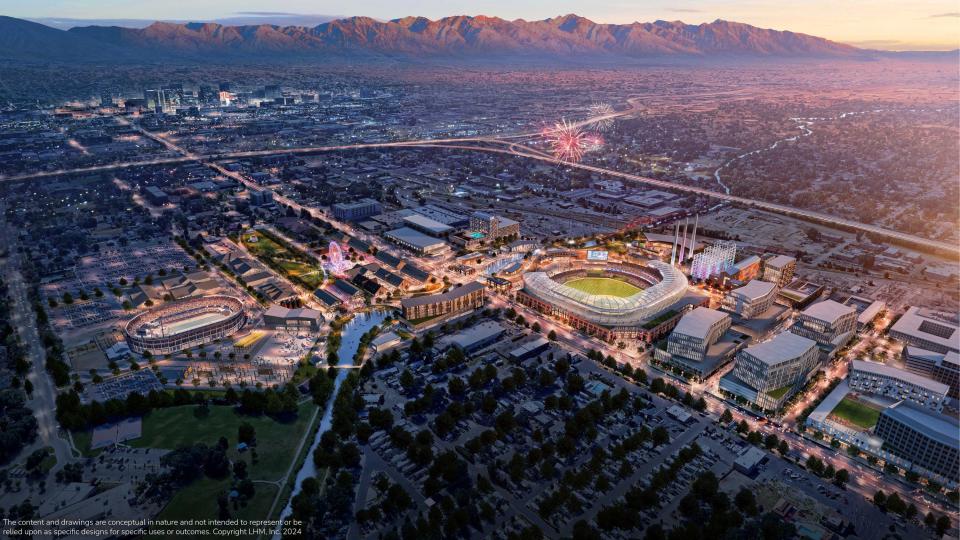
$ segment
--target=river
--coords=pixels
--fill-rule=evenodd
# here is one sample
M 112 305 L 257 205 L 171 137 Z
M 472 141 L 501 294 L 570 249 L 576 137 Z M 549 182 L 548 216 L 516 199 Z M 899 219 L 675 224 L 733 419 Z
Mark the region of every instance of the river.
M 337 351 L 340 364 L 336 367 L 347 368 L 338 370 L 334 383 L 334 390 L 326 405 L 314 440 L 310 448 L 303 465 L 296 475 L 294 488 L 280 516 L 280 523 L 272 536 L 274 540 L 280 540 L 282 536 L 280 532 L 282 524 L 292 514 L 292 500 L 300 492 L 302 483 L 307 478 L 316 476 L 317 472 L 312 456 L 319 444 L 322 434 L 330 429 L 332 420 L 332 408 L 337 394 L 343 382 L 354 366 L 353 358 L 359 347 L 361 338 L 367 331 L 383 322 L 390 314 L 385 311 L 375 311 L 358 314 L 343 327 L 341 334 L 341 344 Z

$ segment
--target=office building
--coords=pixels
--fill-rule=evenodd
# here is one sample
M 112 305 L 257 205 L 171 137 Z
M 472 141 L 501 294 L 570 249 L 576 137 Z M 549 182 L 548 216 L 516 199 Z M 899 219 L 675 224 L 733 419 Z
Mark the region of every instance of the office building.
M 955 481 L 960 470 L 960 439 L 957 435 L 960 430 L 957 419 L 946 415 L 935 413 L 906 401 L 902 401 L 882 411 L 874 430 L 875 434 L 884 441 L 885 447 L 891 452 L 933 473 Z
M 881 363 L 858 360 L 852 360 L 848 376 L 848 384 L 851 390 L 862 393 L 881 395 L 898 401 L 907 400 L 917 405 L 937 412 L 941 411 L 949 389 L 947 385 L 908 371 L 895 368 Z
M 815 341 L 784 331 L 768 341 L 745 348 L 738 353 L 733 370 L 721 378 L 719 386 L 721 391 L 743 399 L 765 410 L 778 410 L 795 392 L 800 389 L 814 371 L 819 361 L 819 350 Z
M 250 204 L 254 206 L 262 206 L 271 204 L 273 201 L 273 191 L 268 189 L 264 189 L 257 191 L 250 191 L 249 198 L 250 196 Z
M 343 221 L 359 221 L 372 216 L 377 215 L 382 213 L 382 206 L 377 200 L 366 198 L 350 203 L 338 203 L 331 206 L 331 211 L 335 219 Z
M 694 361 L 702 361 L 709 346 L 716 342 L 724 332 L 730 328 L 732 321 L 729 315 L 706 307 L 698 307 L 682 317 L 668 338 L 667 351 L 674 355 L 679 355 Z
M 888 334 L 893 338 L 913 346 L 930 351 L 941 353 L 954 352 L 960 352 L 960 334 L 957 314 L 942 313 L 927 309 L 916 307 L 910 307 L 889 329 Z
M 784 287 L 792 281 L 796 268 L 797 262 L 795 258 L 784 255 L 776 255 L 765 260 L 763 266 L 763 280 L 774 283 L 779 287 Z
M 698 379 L 707 378 L 731 360 L 741 345 L 741 341 L 726 333 L 732 325 L 732 319 L 728 314 L 705 307 L 698 307 L 683 315 L 667 339 L 665 348 L 660 347 L 654 348 L 654 357 L 657 361 L 680 369 Z
M 945 384 L 949 387 L 948 396 L 955 399 L 960 398 L 960 354 L 952 351 L 945 354 L 926 350 L 911 346 L 905 346 L 902 355 L 906 370 L 941 383 Z
M 741 317 L 746 319 L 755 317 L 769 310 L 777 296 L 777 288 L 775 284 L 766 281 L 752 280 L 745 285 L 729 292 L 722 301 L 722 308 Z
M 485 238 L 491 240 L 495 240 L 502 237 L 519 236 L 520 226 L 517 221 L 483 212 L 475 212 L 470 219 L 470 232 L 480 234 Z
M 857 315 L 855 308 L 841 304 L 832 300 L 827 300 L 808 306 L 800 315 L 791 330 L 795 334 L 815 340 L 825 352 L 829 354 L 846 344 L 853 335 L 856 329 Z

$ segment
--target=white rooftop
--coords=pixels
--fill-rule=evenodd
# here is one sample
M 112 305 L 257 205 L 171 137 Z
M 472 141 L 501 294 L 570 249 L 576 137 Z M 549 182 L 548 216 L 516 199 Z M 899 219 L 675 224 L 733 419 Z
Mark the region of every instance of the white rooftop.
M 806 316 L 832 324 L 836 322 L 838 319 L 847 314 L 857 312 L 853 306 L 847 306 L 832 300 L 826 300 L 811 305 L 802 312 Z
M 858 371 L 883 377 L 893 378 L 925 389 L 933 393 L 945 395 L 949 391 L 949 386 L 939 382 L 908 371 L 899 369 L 882 363 L 854 359 L 851 364 L 851 372 Z
M 751 300 L 756 300 L 766 296 L 776 288 L 776 284 L 758 280 L 752 280 L 743 286 L 731 291 L 731 294 L 734 294 L 742 296 Z
M 960 338 L 958 338 L 958 325 L 947 316 L 915 307 L 910 307 L 888 331 L 897 332 L 922 339 L 954 351 L 960 350 Z M 942 335 L 932 333 L 933 330 L 942 331 Z
M 728 314 L 719 311 L 704 307 L 697 307 L 692 311 L 684 315 L 680 320 L 674 330 L 674 332 L 682 335 L 704 339 L 707 337 L 712 326 L 725 318 L 729 318 Z
M 817 343 L 813 340 L 796 335 L 788 331 L 776 335 L 773 339 L 747 347 L 744 352 L 769 365 L 774 365 L 797 358 L 812 349 L 817 347 Z
M 407 223 L 427 230 L 436 234 L 444 234 L 454 229 L 450 226 L 429 217 L 418 214 L 413 214 L 403 218 L 403 221 Z
M 956 419 L 943 414 L 934 413 L 903 400 L 884 410 L 882 414 L 894 419 L 927 436 L 952 448 L 960 448 L 960 438 L 956 437 L 960 428 Z
M 765 265 L 776 268 L 782 268 L 788 265 L 788 264 L 796 262 L 796 258 L 785 255 L 777 255 L 769 259 L 765 263 Z

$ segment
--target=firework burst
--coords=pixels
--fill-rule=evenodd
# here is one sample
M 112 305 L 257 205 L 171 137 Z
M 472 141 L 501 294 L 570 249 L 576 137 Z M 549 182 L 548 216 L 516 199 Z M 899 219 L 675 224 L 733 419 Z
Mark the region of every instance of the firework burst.
M 603 132 L 608 130 L 613 126 L 614 120 L 610 115 L 615 113 L 614 109 L 608 104 L 599 102 L 590 106 L 589 113 L 591 117 L 601 117 L 594 123 L 596 131 Z
M 544 136 L 550 145 L 553 156 L 558 161 L 578 162 L 588 150 L 595 149 L 600 141 L 597 136 L 585 132 L 576 125 L 564 120 L 555 124 L 553 128 L 544 131 Z

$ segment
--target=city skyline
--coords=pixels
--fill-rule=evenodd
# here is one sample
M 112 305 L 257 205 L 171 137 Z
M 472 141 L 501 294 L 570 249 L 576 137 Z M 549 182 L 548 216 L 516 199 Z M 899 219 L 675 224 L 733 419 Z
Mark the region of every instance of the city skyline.
M 279 24 L 296 24 L 297 20 L 306 18 L 305 24 L 316 24 L 318 17 L 370 16 L 380 21 L 411 16 L 424 16 L 432 19 L 460 15 L 483 15 L 511 19 L 539 20 L 573 13 L 601 23 L 621 24 L 659 20 L 680 20 L 689 24 L 698 24 L 720 19 L 746 23 L 761 27 L 805 33 L 864 48 L 888 50 L 951 50 L 960 48 L 960 14 L 955 3 L 941 0 L 907 3 L 890 0 L 869 3 L 858 1 L 832 2 L 817 0 L 811 3 L 785 5 L 775 2 L 721 2 L 694 0 L 678 5 L 660 0 L 638 6 L 616 2 L 591 3 L 588 7 L 576 1 L 555 2 L 548 5 L 537 2 L 490 2 L 479 8 L 471 2 L 419 2 L 412 5 L 388 2 L 366 2 L 344 14 L 341 6 L 333 2 L 306 2 L 294 0 L 273 3 L 267 12 L 259 3 L 246 0 L 227 2 L 218 0 L 193 2 L 186 6 L 179 2 L 158 4 L 151 2 L 102 2 L 43 0 L 7 9 L 7 15 L 29 19 L 190 20 L 210 20 L 227 18 L 232 25 L 244 20 L 274 20 Z

